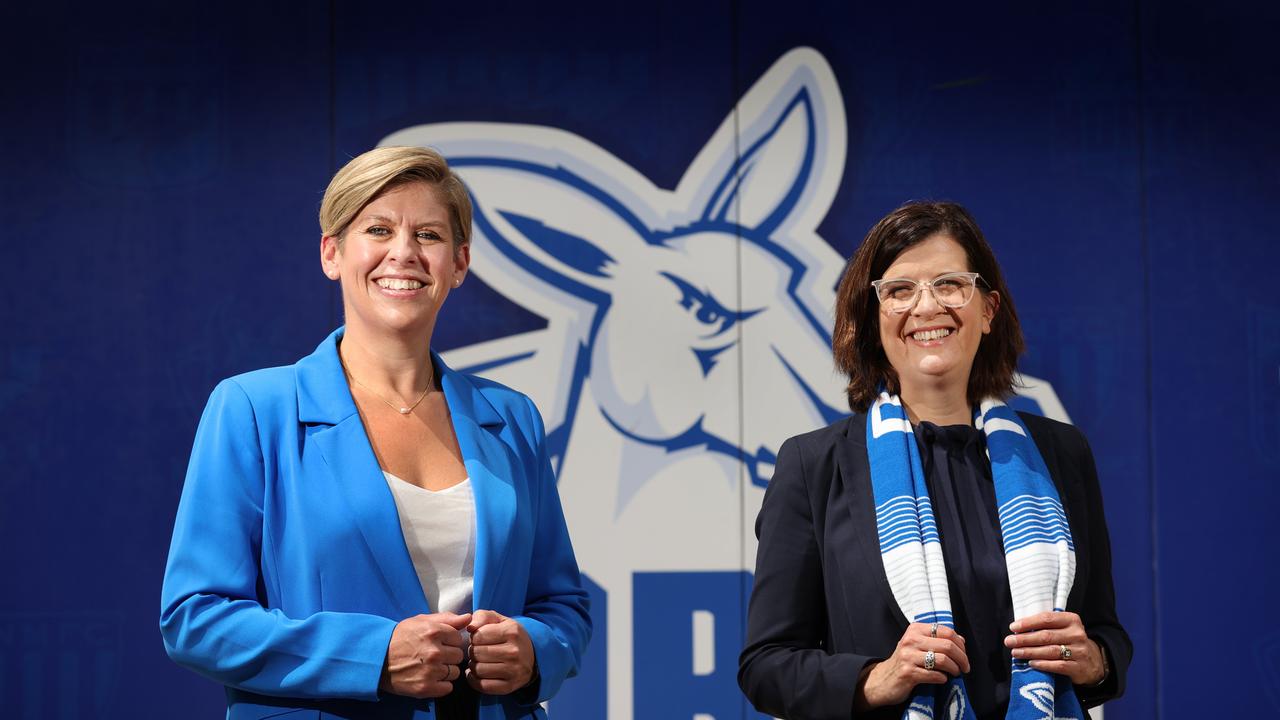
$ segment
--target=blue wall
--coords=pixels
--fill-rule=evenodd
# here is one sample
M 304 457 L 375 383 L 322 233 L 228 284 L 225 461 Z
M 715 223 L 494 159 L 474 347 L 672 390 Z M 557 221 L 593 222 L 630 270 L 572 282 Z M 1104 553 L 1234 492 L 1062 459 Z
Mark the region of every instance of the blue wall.
M 1104 486 L 1121 614 L 1137 647 L 1126 698 L 1107 707 L 1108 719 L 1280 714 L 1280 630 L 1264 618 L 1280 591 L 1273 532 L 1280 474 L 1280 302 L 1273 211 L 1280 199 L 1280 64 L 1273 52 L 1278 6 L 1072 3 L 1042 10 L 1011 2 L 976 10 L 949 3 L 855 7 L 835 2 L 657 2 L 635 7 L 386 3 L 377 8 L 341 0 L 328 4 L 121 5 L 11 4 L 0 10 L 5 75 L 0 112 L 2 235 L 16 258 L 0 266 L 4 337 L 0 345 L 0 539 L 10 578 L 0 596 L 0 703 L 7 717 L 220 717 L 221 690 L 166 660 L 156 628 L 160 579 L 189 446 L 206 394 L 222 376 L 298 359 L 339 322 L 339 298 L 318 270 L 316 209 L 330 174 L 346 160 L 404 126 L 458 120 L 517 122 L 561 127 L 603 146 L 662 187 L 671 187 L 746 88 L 791 47 L 814 46 L 833 65 L 846 105 L 849 147 L 844 180 L 819 233 L 847 256 L 876 219 L 908 198 L 951 198 L 965 203 L 982 223 L 1006 270 L 1030 344 L 1022 369 L 1050 382 L 1093 444 Z M 541 320 L 471 281 L 452 300 L 436 342 L 444 350 L 537 327 Z

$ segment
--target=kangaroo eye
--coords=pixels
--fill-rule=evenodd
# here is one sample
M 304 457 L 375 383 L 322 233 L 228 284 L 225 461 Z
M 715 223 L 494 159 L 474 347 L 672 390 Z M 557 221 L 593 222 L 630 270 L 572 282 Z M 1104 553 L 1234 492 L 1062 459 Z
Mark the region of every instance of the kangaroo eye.
M 699 321 L 705 324 L 712 325 L 720 323 L 723 318 L 722 313 L 717 309 L 704 302 L 698 305 L 695 315 Z M 687 303 L 682 301 L 682 306 L 689 307 Z
M 713 337 L 726 331 L 735 324 L 737 319 L 724 310 L 711 296 L 695 292 L 685 293 L 680 302 L 681 306 L 692 311 L 696 319 L 712 331 L 706 337 Z
M 759 310 L 736 312 L 727 309 L 708 293 L 699 290 L 680 278 L 668 273 L 660 273 L 680 291 L 681 296 L 679 303 L 682 308 L 690 311 L 698 322 L 709 327 L 710 331 L 705 337 L 712 337 L 722 334 L 740 321 L 755 315 Z

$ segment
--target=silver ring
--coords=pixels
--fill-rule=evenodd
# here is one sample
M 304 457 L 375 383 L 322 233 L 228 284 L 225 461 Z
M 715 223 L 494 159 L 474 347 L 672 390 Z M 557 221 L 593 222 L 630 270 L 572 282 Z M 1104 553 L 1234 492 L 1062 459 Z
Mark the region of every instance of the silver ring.
M 925 652 L 923 668 L 927 670 L 934 670 L 936 664 L 935 657 L 935 652 L 931 650 Z
M 936 638 L 937 636 L 939 626 L 937 622 L 932 623 L 930 633 L 931 637 Z
M 1072 651 L 1064 644 L 1059 646 L 1060 650 L 1060 656 L 1062 660 L 1069 660 L 1072 656 Z

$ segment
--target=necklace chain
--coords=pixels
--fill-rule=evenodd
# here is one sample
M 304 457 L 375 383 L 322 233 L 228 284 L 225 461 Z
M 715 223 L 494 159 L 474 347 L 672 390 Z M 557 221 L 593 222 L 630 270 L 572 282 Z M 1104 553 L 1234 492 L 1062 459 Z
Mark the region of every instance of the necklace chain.
M 429 392 L 433 389 L 434 379 L 434 369 L 428 381 L 426 388 L 413 404 L 407 406 L 401 405 L 397 405 L 389 401 L 379 393 L 363 383 L 350 372 L 346 367 L 344 362 L 343 367 L 345 374 L 358 385 L 372 394 L 377 398 L 390 407 L 396 410 L 402 415 L 408 416 L 425 398 Z

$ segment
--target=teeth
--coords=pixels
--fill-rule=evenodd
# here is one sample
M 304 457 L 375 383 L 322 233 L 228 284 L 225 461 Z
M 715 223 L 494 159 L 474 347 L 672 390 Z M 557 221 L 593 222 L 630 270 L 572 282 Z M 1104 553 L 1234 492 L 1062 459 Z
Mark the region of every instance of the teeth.
M 940 339 L 949 335 L 952 333 L 952 329 L 943 328 L 913 333 L 912 338 L 918 341 L 927 341 Z
M 382 287 L 387 289 L 404 290 L 414 290 L 423 287 L 423 283 L 417 280 L 410 279 L 390 278 L 381 278 L 376 282 Z

